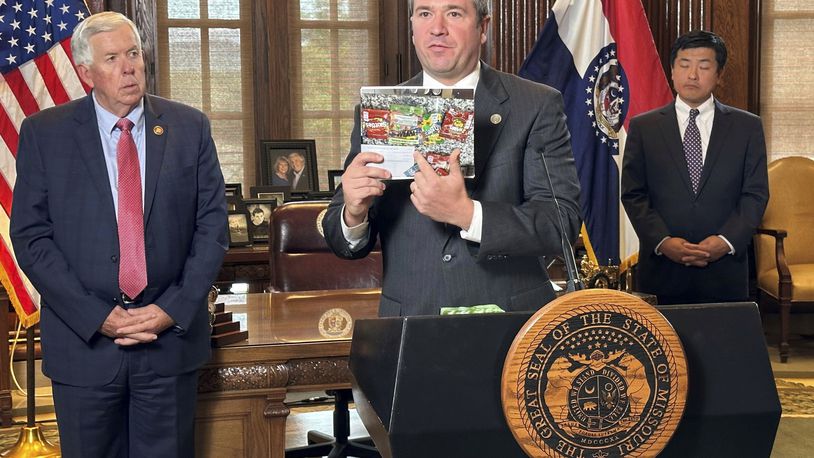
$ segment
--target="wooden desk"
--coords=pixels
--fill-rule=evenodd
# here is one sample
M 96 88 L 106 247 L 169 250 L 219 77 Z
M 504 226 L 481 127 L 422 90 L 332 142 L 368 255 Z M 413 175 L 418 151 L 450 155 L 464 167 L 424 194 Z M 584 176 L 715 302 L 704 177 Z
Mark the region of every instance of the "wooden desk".
M 268 244 L 258 244 L 250 247 L 231 247 L 227 252 L 216 281 L 217 286 L 227 286 L 237 282 L 248 282 L 250 293 L 263 293 L 270 282 L 269 249 Z
M 353 320 L 361 318 L 374 318 L 378 313 L 379 289 L 365 290 L 346 290 L 297 293 L 249 294 L 247 305 L 225 307 L 228 312 L 247 313 L 249 340 L 213 350 L 212 360 L 200 372 L 198 405 L 196 415 L 196 456 L 205 457 L 241 456 L 246 457 L 284 457 L 285 441 L 285 423 L 289 410 L 283 403 L 287 391 L 308 391 L 350 387 L 348 361 Z

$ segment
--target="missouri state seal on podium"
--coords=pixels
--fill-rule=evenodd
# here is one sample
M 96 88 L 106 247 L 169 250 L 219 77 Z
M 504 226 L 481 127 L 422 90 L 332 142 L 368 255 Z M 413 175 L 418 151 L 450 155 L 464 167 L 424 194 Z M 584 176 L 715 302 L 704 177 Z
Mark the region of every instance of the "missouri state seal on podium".
M 644 457 L 655 456 L 664 448 L 680 421 L 686 401 L 687 373 L 684 351 L 675 330 L 658 310 L 635 296 L 614 290 L 593 289 L 570 293 L 554 301 L 533 315 L 516 336 L 507 355 L 502 375 L 502 403 L 507 422 L 518 444 L 530 457 L 561 457 L 604 458 L 624 456 Z

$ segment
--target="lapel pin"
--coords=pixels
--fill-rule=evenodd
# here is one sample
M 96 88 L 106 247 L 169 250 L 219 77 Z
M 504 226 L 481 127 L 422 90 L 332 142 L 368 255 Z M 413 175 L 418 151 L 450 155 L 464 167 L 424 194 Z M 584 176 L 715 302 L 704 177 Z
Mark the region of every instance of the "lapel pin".
M 500 123 L 501 123 L 502 119 L 501 115 L 496 113 L 497 114 L 492 114 L 490 118 L 491 123 L 496 125 Z
M 155 126 L 153 129 L 153 133 L 158 136 L 159 136 L 163 135 L 164 131 L 164 128 L 160 126 Z

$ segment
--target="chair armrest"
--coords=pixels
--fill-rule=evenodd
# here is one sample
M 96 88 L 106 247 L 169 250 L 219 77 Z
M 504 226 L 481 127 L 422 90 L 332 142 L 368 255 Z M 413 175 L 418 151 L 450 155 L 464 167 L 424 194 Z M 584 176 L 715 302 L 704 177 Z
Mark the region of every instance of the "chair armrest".
M 768 235 L 775 238 L 775 258 L 776 266 L 779 278 L 779 299 L 791 300 L 792 293 L 791 289 L 792 283 L 792 278 L 785 255 L 784 244 L 784 240 L 788 235 L 786 230 L 765 228 L 757 228 L 756 232 L 761 235 Z
M 757 228 L 756 231 L 759 234 L 769 235 L 778 238 L 782 239 L 788 236 L 787 231 L 780 229 L 761 228 Z

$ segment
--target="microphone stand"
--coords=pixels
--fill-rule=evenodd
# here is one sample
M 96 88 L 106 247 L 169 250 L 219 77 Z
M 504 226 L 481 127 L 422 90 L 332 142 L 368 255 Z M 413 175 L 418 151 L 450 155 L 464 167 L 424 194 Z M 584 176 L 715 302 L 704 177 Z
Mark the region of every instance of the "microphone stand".
M 564 222 L 557 197 L 556 196 L 544 153 L 541 152 L 540 155 L 547 183 L 550 189 L 557 214 L 561 239 L 562 253 L 567 277 L 566 286 L 566 292 L 573 292 L 579 290 L 586 289 L 579 275 L 573 249 L 567 235 Z

